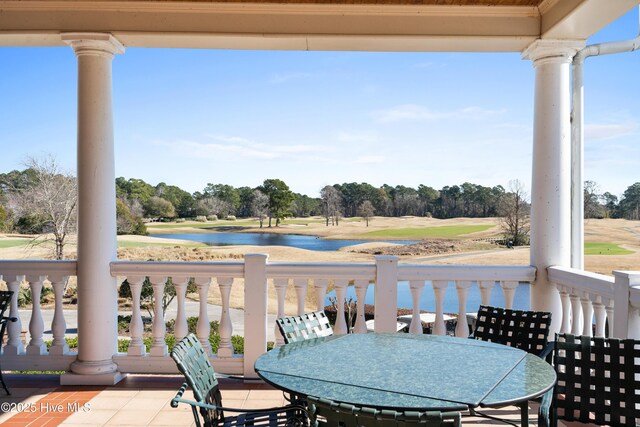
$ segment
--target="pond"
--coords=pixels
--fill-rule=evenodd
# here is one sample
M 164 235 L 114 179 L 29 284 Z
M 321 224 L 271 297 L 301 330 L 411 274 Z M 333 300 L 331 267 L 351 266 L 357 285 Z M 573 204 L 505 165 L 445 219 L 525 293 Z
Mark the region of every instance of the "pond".
M 513 309 L 525 310 L 529 310 L 529 303 L 530 285 L 527 283 L 523 283 L 516 288 L 514 299 Z M 458 313 L 458 298 L 454 283 L 450 282 L 445 293 L 443 311 L 446 313 Z M 398 283 L 398 302 L 397 306 L 400 308 L 412 308 L 412 299 L 409 282 L 403 281 Z M 420 305 L 421 310 L 435 312 L 435 299 L 433 291 L 428 282 L 423 289 L 421 296 Z M 481 302 L 480 292 L 477 286 L 471 286 L 468 291 L 467 302 L 467 312 L 476 312 Z M 491 294 L 490 304 L 494 306 L 503 307 L 505 306 L 502 288 L 496 284 Z M 374 304 L 374 286 L 370 284 L 365 299 L 365 304 Z M 346 296 L 347 301 L 351 296 L 356 301 L 355 288 L 352 286 L 348 286 Z M 325 305 L 331 305 L 330 298 L 335 298 L 335 290 L 328 293 L 325 298 Z
M 265 246 L 285 246 L 318 251 L 334 251 L 340 248 L 353 245 L 370 242 L 367 240 L 343 240 L 323 239 L 316 236 L 288 234 L 262 233 L 211 232 L 211 233 L 158 234 L 151 235 L 152 237 L 163 238 L 187 240 L 203 243 L 212 246 L 246 245 Z M 389 242 L 401 244 L 409 244 L 416 243 L 416 241 L 406 240 L 400 241 L 389 241 Z

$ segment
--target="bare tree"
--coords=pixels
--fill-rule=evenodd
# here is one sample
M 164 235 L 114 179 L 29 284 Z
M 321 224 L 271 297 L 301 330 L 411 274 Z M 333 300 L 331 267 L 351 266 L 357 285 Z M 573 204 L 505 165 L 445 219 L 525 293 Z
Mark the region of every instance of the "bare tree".
M 265 194 L 258 190 L 254 190 L 251 205 L 251 209 L 252 215 L 257 217 L 259 219 L 260 227 L 261 229 L 265 218 L 266 218 L 269 211 L 269 197 Z
M 364 200 L 366 201 L 363 201 L 359 208 L 359 215 L 363 217 L 364 218 L 366 222 L 366 226 L 368 227 L 370 219 L 374 214 L 374 209 L 373 204 L 368 200 Z
M 341 198 L 340 193 L 334 186 L 327 185 L 321 189 L 320 193 L 323 205 L 323 211 L 325 216 L 326 222 L 326 226 L 328 226 L 331 219 L 332 225 L 337 225 L 340 216 Z
M 77 181 L 75 177 L 61 171 L 55 158 L 51 154 L 42 158 L 28 157 L 24 165 L 33 172 L 32 180 L 27 187 L 11 192 L 15 199 L 14 206 L 19 216 L 30 216 L 38 218 L 40 223 L 40 235 L 35 238 L 33 242 L 35 244 L 53 240 L 55 244 L 54 255 L 55 259 L 60 260 L 64 258 L 64 247 L 67 242 L 68 235 L 76 232 L 77 220 L 76 210 L 77 202 Z
M 508 184 L 508 191 L 503 195 L 500 208 L 502 217 L 500 223 L 505 237 L 511 244 L 516 246 L 529 244 L 529 220 L 530 206 L 527 200 L 528 195 L 525 191 L 524 185 L 518 180 L 511 180 Z

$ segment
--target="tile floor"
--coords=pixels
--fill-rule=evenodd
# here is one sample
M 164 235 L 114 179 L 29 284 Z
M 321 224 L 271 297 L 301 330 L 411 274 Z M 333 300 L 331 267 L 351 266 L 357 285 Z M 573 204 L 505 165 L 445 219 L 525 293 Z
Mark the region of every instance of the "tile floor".
M 116 385 L 103 387 L 75 386 L 59 386 L 59 377 L 55 375 L 17 375 L 5 374 L 5 379 L 12 392 L 12 396 L 4 396 L 4 392 L 0 390 L 0 424 L 9 427 L 43 427 L 62 426 L 66 427 L 113 426 L 194 426 L 191 410 L 186 404 L 172 409 L 170 402 L 183 381 L 182 377 L 176 376 L 131 375 Z M 262 408 L 285 405 L 285 401 L 282 392 L 262 383 L 253 383 L 245 384 L 237 381 L 221 379 L 221 386 L 224 406 L 242 408 Z M 505 424 L 477 418 L 465 418 L 463 423 L 486 426 L 496 425 L 505 426 Z M 516 407 L 500 410 L 500 416 L 506 416 L 515 421 L 519 421 L 519 412 Z M 531 407 L 531 415 L 536 414 L 535 409 Z

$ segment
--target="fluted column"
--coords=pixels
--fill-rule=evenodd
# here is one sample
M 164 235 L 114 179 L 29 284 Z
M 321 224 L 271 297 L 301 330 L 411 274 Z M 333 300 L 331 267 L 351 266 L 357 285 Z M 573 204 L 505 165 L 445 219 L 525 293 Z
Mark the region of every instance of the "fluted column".
M 112 61 L 115 54 L 124 52 L 124 46 L 109 33 L 64 33 L 61 38 L 72 47 L 78 59 L 78 132 L 77 151 L 78 195 L 78 255 L 77 264 L 78 294 L 78 335 L 79 343 L 77 360 L 71 365 L 72 374 L 62 376 L 61 384 L 113 384 L 122 378 L 112 357 L 117 351 L 117 307 L 116 278 L 110 275 L 110 263 L 117 258 L 116 245 L 115 178 L 112 100 Z
M 538 40 L 527 47 L 522 58 L 532 60 L 535 71 L 535 85 L 531 204 L 531 264 L 537 268 L 537 278 L 531 289 L 531 308 L 535 310 L 551 311 L 553 315 L 551 328 L 553 333 L 559 330 L 562 317 L 560 297 L 555 285 L 548 280 L 547 267 L 555 265 L 569 267 L 571 256 L 571 188 L 570 95 L 570 63 L 574 55 L 585 43 L 571 40 Z

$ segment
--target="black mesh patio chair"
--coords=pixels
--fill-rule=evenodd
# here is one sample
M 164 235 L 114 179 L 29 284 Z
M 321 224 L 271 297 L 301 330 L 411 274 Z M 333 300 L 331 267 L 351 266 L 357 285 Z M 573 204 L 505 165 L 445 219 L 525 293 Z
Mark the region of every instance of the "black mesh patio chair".
M 478 310 L 475 328 L 470 337 L 481 340 L 493 342 L 517 348 L 544 358 L 552 352 L 553 344 L 548 343 L 548 338 L 551 321 L 551 313 L 534 311 L 516 310 L 481 305 Z
M 551 395 L 551 412 L 544 412 L 549 407 L 542 404 L 539 416 L 539 425 L 546 427 L 550 425 L 556 426 L 558 419 L 599 425 L 620 426 L 640 426 L 640 341 L 629 339 L 599 338 L 566 334 L 557 334 L 555 342 L 553 357 L 557 378 L 557 383 Z
M 176 363 L 179 370 L 185 377 L 186 381 L 179 390 L 171 402 L 171 406 L 176 408 L 180 402 L 191 405 L 196 426 L 200 427 L 202 418 L 205 427 L 221 426 L 286 426 L 291 427 L 308 426 L 308 420 L 306 408 L 298 404 L 291 404 L 286 406 L 262 409 L 244 409 L 223 407 L 219 385 L 213 368 L 203 348 L 195 335 L 190 334 L 176 344 L 171 352 L 171 356 Z M 183 396 L 188 386 L 192 389 L 195 400 L 185 399 Z M 230 412 L 238 414 L 230 417 L 224 412 Z M 238 377 L 219 375 L 225 377 L 243 379 L 242 377 Z
M 323 310 L 315 312 L 307 313 L 300 316 L 290 316 L 278 318 L 276 322 L 286 344 L 293 342 L 305 340 L 318 337 L 324 337 L 333 335 L 333 331 L 328 318 Z
M 481 305 L 478 310 L 475 328 L 470 337 L 480 340 L 497 343 L 520 349 L 548 360 L 553 349 L 553 344 L 548 341 L 549 332 L 551 323 L 551 313 L 545 312 L 518 310 L 507 309 L 499 307 Z M 517 405 L 521 410 L 521 425 L 528 425 L 528 402 L 523 402 Z M 513 424 L 505 420 L 472 410 L 472 414 Z M 548 404 L 548 400 L 543 400 L 543 404 Z
M 422 412 L 412 411 L 400 412 L 392 410 L 381 410 L 373 408 L 360 407 L 310 396 L 308 396 L 310 422 L 312 427 L 328 426 L 335 427 L 394 427 L 417 426 L 438 427 L 442 426 L 453 427 L 461 427 L 461 418 L 459 412 L 448 412 L 444 413 L 436 411 L 428 412 Z
M 5 314 L 10 305 L 11 299 L 13 295 L 13 291 L 0 291 L 0 348 L 3 344 L 7 325 L 8 322 L 16 322 L 18 318 L 5 316 Z M 8 395 L 10 395 L 10 392 L 6 384 L 2 375 L 2 370 L 0 366 L 0 382 L 2 386 Z

